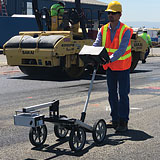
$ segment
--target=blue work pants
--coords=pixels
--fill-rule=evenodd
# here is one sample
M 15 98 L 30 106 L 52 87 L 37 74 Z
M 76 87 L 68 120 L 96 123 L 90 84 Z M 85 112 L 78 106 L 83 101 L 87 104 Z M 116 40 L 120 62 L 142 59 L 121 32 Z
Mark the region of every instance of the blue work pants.
M 148 47 L 147 51 L 146 51 L 144 60 L 147 58 L 150 52 L 150 47 Z
M 108 97 L 111 109 L 111 113 L 112 121 L 116 121 L 123 120 L 127 122 L 128 122 L 129 118 L 129 99 L 128 95 L 130 91 L 130 70 L 118 71 L 112 71 L 111 69 L 107 69 L 106 74 L 107 72 L 107 79 L 108 91 L 109 97 Z

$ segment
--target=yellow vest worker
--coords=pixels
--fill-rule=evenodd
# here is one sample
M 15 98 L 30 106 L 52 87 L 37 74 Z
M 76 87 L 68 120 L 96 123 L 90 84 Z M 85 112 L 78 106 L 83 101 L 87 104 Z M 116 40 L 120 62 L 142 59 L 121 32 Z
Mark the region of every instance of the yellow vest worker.
M 58 12 L 60 17 L 61 16 L 62 16 L 64 12 L 64 4 L 61 2 L 56 3 L 58 4 L 54 4 L 51 6 L 50 13 L 51 11 L 51 16 L 58 16 Z
M 51 7 L 50 11 L 51 17 L 51 29 L 52 31 L 56 31 L 60 29 L 58 28 L 59 26 L 62 22 L 62 17 L 64 13 L 64 8 L 65 4 L 62 2 L 58 2 L 57 4 L 53 4 Z M 61 20 L 58 20 L 58 15 L 59 17 Z
M 146 60 L 150 52 L 150 47 L 152 47 L 152 42 L 149 34 L 147 34 L 147 30 L 145 27 L 143 30 L 143 34 L 142 32 L 141 37 L 145 40 L 148 45 L 148 48 L 145 54 L 145 56 L 143 60 L 142 59 L 142 63 L 146 63 Z

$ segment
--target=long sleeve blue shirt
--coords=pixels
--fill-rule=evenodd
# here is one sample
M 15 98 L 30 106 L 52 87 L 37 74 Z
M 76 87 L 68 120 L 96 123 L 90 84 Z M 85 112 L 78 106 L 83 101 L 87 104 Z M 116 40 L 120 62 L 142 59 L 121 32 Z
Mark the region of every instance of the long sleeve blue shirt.
M 130 30 L 127 30 L 124 35 L 121 42 L 119 47 L 117 51 L 113 54 L 110 56 L 110 61 L 113 62 L 119 59 L 125 52 L 129 42 L 130 38 Z M 100 30 L 97 35 L 97 37 L 94 43 L 93 42 L 93 46 L 102 46 L 102 37 L 101 30 Z M 114 30 L 111 28 L 110 23 L 108 27 L 111 31 L 111 38 L 110 36 L 111 42 L 112 42 L 116 33 L 117 30 L 120 26 L 120 21 L 115 28 Z

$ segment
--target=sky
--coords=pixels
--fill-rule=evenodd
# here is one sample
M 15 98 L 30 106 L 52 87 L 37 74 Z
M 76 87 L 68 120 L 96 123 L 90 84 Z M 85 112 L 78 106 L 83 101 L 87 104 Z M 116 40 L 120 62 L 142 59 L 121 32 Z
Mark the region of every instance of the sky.
M 160 0 L 118 0 L 122 5 L 122 14 L 121 21 L 124 22 L 149 22 L 149 24 L 153 24 L 150 22 L 156 22 L 155 25 L 159 24 L 159 29 L 160 27 Z M 108 4 L 108 3 L 112 1 L 105 0 L 98 0 L 101 1 Z

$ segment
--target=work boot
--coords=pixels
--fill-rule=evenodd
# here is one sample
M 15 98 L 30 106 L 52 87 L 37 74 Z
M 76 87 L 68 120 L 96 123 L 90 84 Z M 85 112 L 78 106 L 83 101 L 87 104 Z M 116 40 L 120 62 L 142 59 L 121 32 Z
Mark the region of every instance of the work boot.
M 118 121 L 111 121 L 106 123 L 107 128 L 112 128 L 116 129 L 118 126 Z
M 146 60 L 142 60 L 143 65 L 145 62 L 146 64 Z
M 125 120 L 120 120 L 118 124 L 118 127 L 116 128 L 116 132 L 124 132 L 128 130 L 128 122 L 124 121 Z

